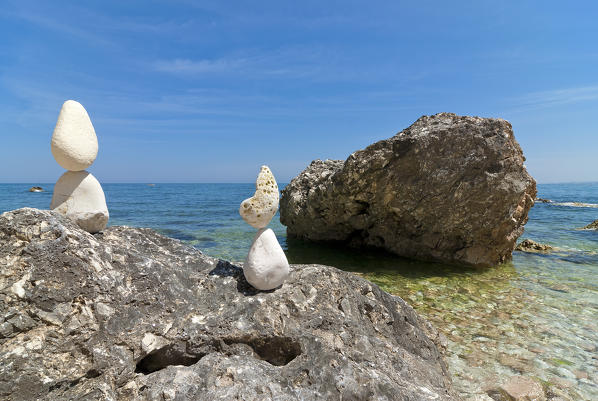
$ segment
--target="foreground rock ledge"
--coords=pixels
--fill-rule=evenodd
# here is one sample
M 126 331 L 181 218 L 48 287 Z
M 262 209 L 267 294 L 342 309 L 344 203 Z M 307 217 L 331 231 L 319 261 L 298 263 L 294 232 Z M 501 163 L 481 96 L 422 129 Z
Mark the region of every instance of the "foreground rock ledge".
M 315 265 L 294 265 L 289 281 L 276 291 L 258 292 L 246 284 L 240 267 L 202 255 L 200 251 L 146 229 L 112 227 L 92 236 L 56 212 L 22 209 L 0 215 L 0 398 L 10 400 L 57 399 L 114 400 L 236 400 L 454 400 L 446 367 L 437 347 L 438 333 L 400 298 L 389 295 L 368 281 L 333 268 Z
M 407 129 L 388 139 L 380 141 L 350 155 L 345 162 L 334 160 L 315 160 L 283 190 L 280 207 L 281 223 L 286 225 L 289 236 L 316 241 L 342 241 L 351 245 L 383 248 L 399 255 L 419 259 L 482 265 L 495 265 L 510 259 L 517 238 L 521 235 L 536 194 L 536 182 L 525 170 L 523 152 L 514 137 L 511 125 L 506 120 L 458 116 L 454 114 L 442 113 L 432 116 L 423 116 Z

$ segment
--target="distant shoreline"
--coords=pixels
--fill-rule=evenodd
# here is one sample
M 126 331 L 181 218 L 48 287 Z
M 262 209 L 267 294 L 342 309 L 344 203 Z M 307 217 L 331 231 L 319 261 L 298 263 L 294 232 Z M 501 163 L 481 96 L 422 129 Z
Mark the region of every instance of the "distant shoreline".
M 253 182 L 155 182 L 151 181 L 143 182 L 106 182 L 102 181 L 102 184 L 117 185 L 136 185 L 141 184 L 146 185 L 150 184 L 161 185 L 195 185 L 200 184 L 205 185 L 209 184 L 214 185 L 235 185 L 256 184 Z M 546 183 L 538 182 L 537 185 L 584 185 L 593 184 L 598 185 L 598 181 L 580 181 L 578 182 L 554 182 Z M 31 181 L 29 182 L 0 182 L 0 185 L 53 185 L 55 183 Z M 289 182 L 279 182 L 279 185 L 287 185 Z

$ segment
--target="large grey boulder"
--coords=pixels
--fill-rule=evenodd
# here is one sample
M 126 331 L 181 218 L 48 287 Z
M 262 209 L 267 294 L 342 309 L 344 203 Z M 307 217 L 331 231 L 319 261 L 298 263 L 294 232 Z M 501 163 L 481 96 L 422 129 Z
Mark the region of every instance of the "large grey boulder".
M 379 247 L 405 257 L 480 265 L 494 265 L 508 260 L 523 229 L 536 194 L 536 183 L 526 170 L 522 151 L 514 137 L 511 125 L 506 120 L 458 116 L 447 112 L 431 116 L 423 116 L 408 128 L 388 139 L 380 141 L 352 154 L 344 162 L 335 160 L 314 161 L 281 192 L 280 215 L 289 236 L 315 241 L 342 241 L 354 246 Z
M 202 255 L 200 251 L 146 229 L 111 227 L 93 236 L 57 212 L 22 209 L 0 214 L 0 400 L 368 400 L 454 400 L 447 369 L 438 348 L 441 341 L 437 331 L 400 298 L 385 293 L 372 283 L 338 269 L 316 265 L 292 265 L 292 274 L 280 289 L 260 293 L 247 284 L 240 267 Z

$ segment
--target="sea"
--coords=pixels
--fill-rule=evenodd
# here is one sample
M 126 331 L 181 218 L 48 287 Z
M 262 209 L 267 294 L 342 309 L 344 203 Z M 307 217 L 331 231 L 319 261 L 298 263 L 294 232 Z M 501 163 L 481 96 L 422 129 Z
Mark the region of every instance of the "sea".
M 551 202 L 536 202 L 522 236 L 555 248 L 549 253 L 514 252 L 512 261 L 493 268 L 479 269 L 464 266 L 419 262 L 376 251 L 357 251 L 343 247 L 309 243 L 288 239 L 277 214 L 270 225 L 277 236 L 291 263 L 315 263 L 333 266 L 359 275 L 379 285 L 388 292 L 402 297 L 444 334 L 447 346 L 446 359 L 456 388 L 465 400 L 478 400 L 487 391 L 510 376 L 523 375 L 540 379 L 548 394 L 574 400 L 598 400 L 598 231 L 580 229 L 598 218 L 598 183 L 574 183 L 570 184 L 538 184 L 538 196 Z M 109 224 L 152 228 L 167 236 L 179 239 L 211 256 L 239 262 L 244 260 L 255 232 L 238 214 L 239 203 L 254 194 L 255 184 L 103 184 L 110 213 Z M 49 208 L 53 184 L 25 183 L 21 184 L 0 184 L 0 213 L 22 207 Z M 34 185 L 44 187 L 43 193 L 27 192 Z

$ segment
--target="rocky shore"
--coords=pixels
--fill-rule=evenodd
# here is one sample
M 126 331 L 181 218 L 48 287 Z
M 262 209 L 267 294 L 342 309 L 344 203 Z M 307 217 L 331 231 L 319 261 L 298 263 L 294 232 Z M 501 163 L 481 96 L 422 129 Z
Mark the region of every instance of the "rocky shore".
M 584 227 L 582 228 L 585 230 L 598 230 L 598 220 L 596 220 Z
M 92 236 L 58 213 L 25 208 L 0 215 L 0 398 L 10 400 L 46 399 L 131 400 L 241 399 L 248 400 L 451 400 L 456 399 L 442 354 L 443 337 L 399 297 L 391 296 L 363 278 L 329 267 L 317 265 L 292 265 L 290 277 L 282 287 L 268 292 L 257 292 L 244 280 L 241 267 L 203 255 L 200 251 L 146 229 L 113 226 Z
M 550 245 L 544 244 L 539 243 L 530 239 L 525 239 L 516 246 L 515 250 L 525 252 L 539 252 L 543 253 L 551 251 L 555 249 Z
M 388 139 L 377 142 L 350 155 L 346 160 L 315 160 L 283 190 L 280 208 L 282 224 L 286 225 L 288 236 L 314 241 L 336 241 L 359 247 L 382 248 L 399 255 L 416 259 L 489 266 L 509 260 L 525 224 L 536 195 L 536 184 L 525 168 L 523 153 L 513 134 L 511 125 L 506 120 L 463 116 L 446 113 L 423 117 L 408 128 Z

